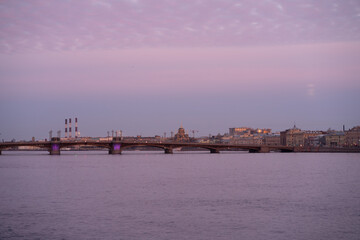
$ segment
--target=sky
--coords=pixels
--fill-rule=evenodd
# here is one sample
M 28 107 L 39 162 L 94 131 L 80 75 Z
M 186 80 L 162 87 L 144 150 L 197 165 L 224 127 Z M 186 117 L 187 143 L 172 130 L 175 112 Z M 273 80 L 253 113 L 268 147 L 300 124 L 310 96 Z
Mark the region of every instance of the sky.
M 360 124 L 360 1 L 354 0 L 155 0 L 27 0 L 0 1 L 0 140 L 26 140 L 47 138 L 50 130 L 64 132 L 64 118 L 78 118 L 81 136 L 107 136 L 107 131 L 122 130 L 124 135 L 154 136 L 177 131 L 181 123 L 187 131 L 195 130 L 198 137 L 228 132 L 228 128 L 235 127 L 271 128 L 275 132 L 296 126 L 305 130 L 320 130 L 350 128 Z

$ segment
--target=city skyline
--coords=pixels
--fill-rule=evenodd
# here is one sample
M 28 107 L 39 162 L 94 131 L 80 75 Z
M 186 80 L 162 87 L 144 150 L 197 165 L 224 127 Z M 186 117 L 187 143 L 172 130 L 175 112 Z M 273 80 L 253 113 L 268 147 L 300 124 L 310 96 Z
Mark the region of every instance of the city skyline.
M 295 129 L 300 131 L 304 131 L 330 134 L 344 132 L 360 127 L 359 125 L 355 126 L 349 126 L 342 125 L 341 130 L 340 128 L 304 129 L 299 128 L 295 123 L 290 127 L 279 129 L 264 128 L 260 126 L 252 127 L 241 125 L 224 128 L 224 131 L 212 132 L 205 133 L 193 128 L 185 128 L 182 123 L 176 128 L 158 132 L 144 136 L 142 133 L 147 131 L 141 130 L 136 134 L 127 134 L 127 131 L 122 129 L 110 129 L 99 135 L 94 135 L 82 134 L 78 128 L 77 119 L 75 116 L 76 121 L 74 127 L 71 127 L 71 118 L 65 118 L 65 128 L 58 128 L 50 129 L 47 133 L 40 136 L 33 136 L 26 138 L 23 134 L 20 138 L 2 139 L 4 141 L 30 141 L 39 140 L 41 141 L 49 139 L 56 136 L 65 139 L 72 139 L 81 138 L 86 139 L 90 138 L 123 137 L 144 137 L 155 138 L 153 137 L 168 138 L 176 138 L 176 133 L 182 132 L 191 138 L 206 138 L 212 136 L 228 136 L 234 135 L 234 131 L 251 131 L 262 136 L 278 136 L 282 132 Z
M 182 123 L 186 129 L 199 131 L 199 135 L 223 133 L 231 127 L 271 128 L 274 132 L 290 128 L 295 124 L 303 129 L 318 130 L 350 128 L 360 124 L 360 113 L 357 109 L 360 101 L 360 3 L 354 0 L 321 2 L 312 0 L 300 1 L 161 1 L 151 4 L 147 1 L 135 0 L 99 1 L 57 1 L 44 3 L 40 1 L 5 1 L 0 4 L 0 79 L 0 139 L 17 139 L 46 138 L 50 130 L 63 130 L 63 118 L 78 117 L 81 136 L 105 136 L 107 131 L 121 129 L 125 135 L 153 136 L 176 130 Z

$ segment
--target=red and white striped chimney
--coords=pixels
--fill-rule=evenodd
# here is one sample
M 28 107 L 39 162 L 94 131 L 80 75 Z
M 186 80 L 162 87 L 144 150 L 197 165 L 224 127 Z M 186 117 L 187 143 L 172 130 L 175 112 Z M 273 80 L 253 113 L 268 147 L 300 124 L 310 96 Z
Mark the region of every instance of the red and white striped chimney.
M 71 122 L 71 118 L 69 118 L 69 138 L 72 138 L 72 133 Z
M 76 117 L 75 120 L 75 138 L 78 138 L 78 122 Z
M 67 119 L 65 119 L 65 138 L 68 138 L 67 125 Z

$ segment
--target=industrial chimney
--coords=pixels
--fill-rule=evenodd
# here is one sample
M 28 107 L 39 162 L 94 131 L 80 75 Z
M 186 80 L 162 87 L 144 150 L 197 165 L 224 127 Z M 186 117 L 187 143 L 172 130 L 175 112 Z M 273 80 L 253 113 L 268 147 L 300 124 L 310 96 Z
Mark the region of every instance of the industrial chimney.
M 65 138 L 68 138 L 67 123 L 67 119 L 65 119 Z
M 69 118 L 69 136 L 70 140 L 72 137 L 72 133 L 71 122 L 71 118 Z
M 75 120 L 75 138 L 78 138 L 78 122 L 76 117 Z

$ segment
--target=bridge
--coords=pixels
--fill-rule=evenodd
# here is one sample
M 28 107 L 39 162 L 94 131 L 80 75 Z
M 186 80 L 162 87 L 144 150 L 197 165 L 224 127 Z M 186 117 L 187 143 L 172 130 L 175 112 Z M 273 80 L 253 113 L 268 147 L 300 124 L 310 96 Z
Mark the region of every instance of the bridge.
M 50 155 L 60 155 L 61 149 L 63 149 L 75 146 L 91 146 L 99 148 L 108 149 L 109 154 L 121 154 L 123 150 L 133 147 L 151 147 L 164 150 L 164 153 L 169 154 L 173 153 L 173 150 L 184 147 L 189 148 L 199 149 L 199 148 L 208 150 L 212 153 L 220 153 L 220 151 L 239 150 L 243 151 L 246 150 L 253 153 L 267 153 L 271 151 L 293 152 L 295 147 L 283 146 L 248 145 L 229 144 L 213 143 L 200 143 L 178 142 L 167 142 L 125 141 L 115 138 L 112 140 L 106 141 L 72 140 L 61 141 L 59 138 L 52 138 L 51 141 L 31 142 L 4 142 L 0 143 L 0 155 L 2 151 L 9 150 L 22 146 L 35 147 L 38 149 L 44 149 L 49 151 Z

